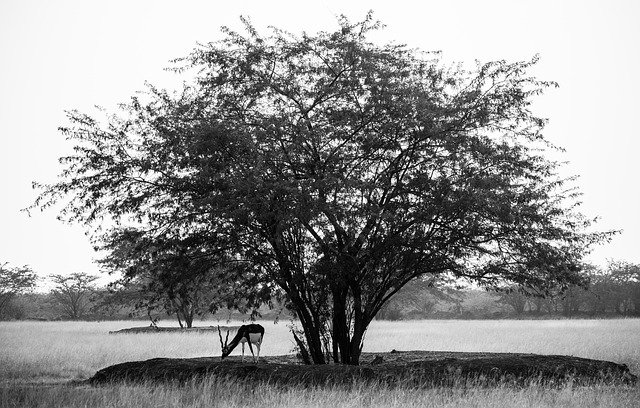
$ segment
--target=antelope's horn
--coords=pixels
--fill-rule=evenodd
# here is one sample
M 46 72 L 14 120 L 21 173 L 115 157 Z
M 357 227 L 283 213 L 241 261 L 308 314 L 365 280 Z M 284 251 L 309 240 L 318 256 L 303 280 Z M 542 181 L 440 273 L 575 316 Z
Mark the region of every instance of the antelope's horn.
M 225 345 L 228 344 L 229 330 L 227 330 L 226 338 L 225 341 Z

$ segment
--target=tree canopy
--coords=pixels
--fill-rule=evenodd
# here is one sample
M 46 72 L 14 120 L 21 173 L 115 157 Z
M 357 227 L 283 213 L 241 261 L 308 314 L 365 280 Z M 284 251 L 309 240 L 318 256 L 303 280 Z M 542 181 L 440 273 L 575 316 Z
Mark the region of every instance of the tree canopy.
M 95 290 L 94 283 L 99 277 L 82 272 L 65 275 L 54 274 L 49 277 L 56 286 L 52 289 L 51 294 L 57 306 L 66 317 L 76 320 L 82 318 L 89 310 L 91 302 L 91 296 Z
M 559 164 L 544 156 L 553 146 L 542 136 L 546 121 L 530 111 L 533 99 L 555 83 L 538 80 L 527 73 L 538 58 L 523 62 L 494 61 L 469 69 L 443 64 L 438 53 L 426 53 L 396 44 L 374 44 L 367 36 L 381 26 L 369 16 L 360 24 L 341 18 L 338 31 L 295 35 L 276 29 L 263 36 L 247 22 L 245 34 L 223 28 L 223 39 L 197 47 L 189 56 L 176 60 L 176 71 L 195 78 L 176 94 L 150 86 L 146 94 L 134 97 L 103 122 L 77 110 L 68 113 L 70 125 L 60 129 L 75 145 L 75 154 L 61 159 L 64 170 L 56 183 L 42 185 L 36 206 L 45 207 L 66 199 L 62 217 L 95 226 L 105 219 L 135 225 L 149 240 L 161 235 L 177 241 L 196 237 L 214 258 L 253 266 L 265 285 L 276 284 L 299 320 L 312 362 L 358 363 L 366 328 L 382 306 L 407 283 L 421 276 L 441 279 L 464 278 L 482 285 L 494 286 L 509 282 L 545 289 L 581 281 L 581 260 L 592 244 L 607 238 L 608 234 L 586 232 L 592 221 L 577 211 L 579 193 L 558 174 Z
M 0 263 L 0 317 L 4 311 L 12 300 L 16 295 L 31 291 L 36 286 L 37 276 L 29 266 L 15 267 L 11 267 L 8 262 Z
M 113 284 L 111 289 L 117 297 L 118 290 L 126 293 L 133 288 L 139 293 L 135 305 L 137 309 L 146 308 L 149 315 L 152 309 L 161 307 L 169 314 L 175 314 L 181 327 L 191 328 L 195 315 L 201 316 L 209 312 L 214 313 L 221 307 L 243 311 L 252 310 L 253 315 L 261 304 L 270 300 L 270 286 L 263 283 L 253 267 L 245 262 L 233 262 L 225 257 L 211 241 L 202 236 L 194 236 L 183 239 L 167 236 L 151 236 L 143 231 L 129 228 L 117 228 L 102 237 L 103 245 L 99 248 L 108 254 L 100 262 L 104 269 L 110 272 L 121 272 L 123 277 Z

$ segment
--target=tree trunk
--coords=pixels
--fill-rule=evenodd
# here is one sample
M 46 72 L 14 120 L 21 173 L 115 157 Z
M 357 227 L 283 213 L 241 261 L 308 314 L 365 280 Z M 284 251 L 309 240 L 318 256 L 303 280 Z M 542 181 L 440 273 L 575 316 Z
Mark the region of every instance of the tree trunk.
M 307 351 L 313 362 L 313 364 L 325 364 L 326 362 L 323 350 L 322 349 L 321 332 L 322 328 L 315 323 L 309 308 L 299 297 L 292 293 L 291 298 L 294 308 L 302 326 L 304 332 L 306 343 Z
M 314 364 L 326 364 L 325 357 L 322 348 L 322 343 L 320 339 L 320 329 L 311 323 L 304 323 L 301 321 L 306 339 L 307 351 L 311 358 Z
M 334 347 L 337 347 L 337 353 L 334 349 L 334 362 L 345 364 L 349 364 L 350 358 L 349 354 L 350 349 L 349 326 L 346 315 L 346 295 L 343 293 L 333 293 L 333 331 L 332 335 Z
M 79 302 L 78 297 L 73 295 L 75 294 L 69 292 L 67 296 L 68 296 L 69 308 L 69 315 L 72 320 L 76 320 L 78 319 L 80 314 L 79 311 Z
M 350 343 L 350 353 L 349 360 L 348 364 L 353 365 L 359 365 L 359 359 L 361 355 L 362 349 L 362 344 L 366 327 L 364 328 L 356 328 Z
M 176 314 L 180 328 L 184 328 L 184 327 L 181 316 L 181 311 L 180 307 L 176 304 L 176 301 L 172 299 L 171 302 L 173 308 Z
M 334 293 L 333 302 L 333 329 L 334 361 L 338 363 L 352 365 L 358 365 L 362 349 L 362 344 L 366 330 L 372 318 L 367 315 L 361 310 L 362 306 L 357 292 L 354 300 L 355 316 L 353 322 L 353 331 L 351 334 L 351 323 L 347 317 L 346 312 L 346 292 Z M 337 352 L 335 350 L 337 344 Z
M 185 323 L 187 328 L 192 328 L 193 318 L 194 318 L 194 314 L 192 310 L 191 310 L 184 312 L 184 317 Z
M 185 324 L 187 328 L 191 328 L 192 326 L 194 315 L 194 309 L 191 302 L 182 298 L 179 302 L 180 307 L 183 319 Z
M 358 365 L 361 354 L 364 335 L 368 326 L 367 322 L 354 323 L 353 335 L 349 336 L 349 329 L 346 325 L 338 327 L 334 326 L 333 334 L 338 345 L 338 352 L 334 351 L 334 359 L 338 358 L 338 363 L 350 365 Z
M 312 364 L 312 362 L 307 349 L 303 341 L 299 339 L 295 332 L 292 328 L 292 333 L 295 341 L 297 345 L 300 350 L 300 354 L 302 359 L 304 363 L 308 365 Z

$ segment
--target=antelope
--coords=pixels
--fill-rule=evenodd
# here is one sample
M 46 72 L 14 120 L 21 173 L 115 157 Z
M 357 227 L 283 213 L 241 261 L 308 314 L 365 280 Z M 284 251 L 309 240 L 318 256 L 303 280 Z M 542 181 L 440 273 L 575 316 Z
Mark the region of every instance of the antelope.
M 259 359 L 260 349 L 264 334 L 264 328 L 258 324 L 250 324 L 246 325 L 242 325 L 230 343 L 228 343 L 229 332 L 228 329 L 224 343 L 223 341 L 219 325 L 218 329 L 222 350 L 222 354 L 221 359 L 223 359 L 229 355 L 236 346 L 240 343 L 242 344 L 242 361 L 244 363 L 245 343 L 249 342 L 249 348 L 252 354 L 254 362 L 255 364 Z M 254 354 L 252 344 L 256 346 L 257 350 L 257 358 Z

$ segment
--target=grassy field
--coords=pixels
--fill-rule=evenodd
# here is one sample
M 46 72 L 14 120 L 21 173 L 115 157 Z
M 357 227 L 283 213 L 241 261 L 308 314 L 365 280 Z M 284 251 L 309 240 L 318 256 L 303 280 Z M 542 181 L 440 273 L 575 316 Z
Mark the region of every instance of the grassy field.
M 191 357 L 220 355 L 220 346 L 216 333 L 107 334 L 111 331 L 144 324 L 140 322 L 117 321 L 109 322 L 0 322 L 0 406 L 182 407 L 219 406 L 223 407 L 328 406 L 358 406 L 537 407 L 640 407 L 640 387 L 618 387 L 610 386 L 549 388 L 538 386 L 516 389 L 507 387 L 487 388 L 470 386 L 451 389 L 443 388 L 424 390 L 398 389 L 357 384 L 350 390 L 342 388 L 284 389 L 268 385 L 248 386 L 224 380 L 213 380 L 181 386 L 169 385 L 116 385 L 109 387 L 92 387 L 69 385 L 68 381 L 88 378 L 101 368 L 121 362 L 159 357 Z M 640 375 L 640 320 L 622 320 L 485 321 L 440 321 L 374 322 L 365 339 L 365 351 L 426 350 L 508 352 L 526 352 L 544 354 L 561 354 L 606 360 L 627 364 L 633 373 Z M 294 346 L 284 323 L 262 322 L 266 330 L 262 356 L 288 354 Z M 218 322 L 197 322 L 197 325 L 214 325 Z

